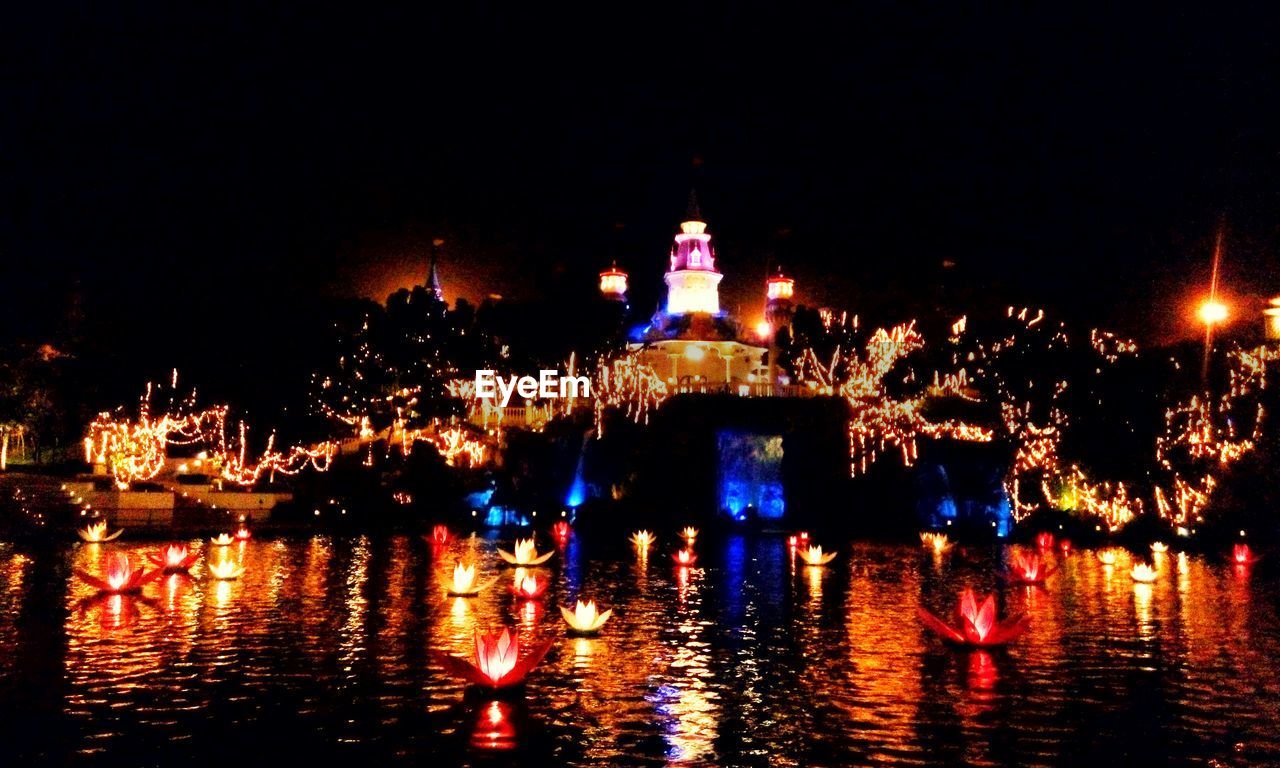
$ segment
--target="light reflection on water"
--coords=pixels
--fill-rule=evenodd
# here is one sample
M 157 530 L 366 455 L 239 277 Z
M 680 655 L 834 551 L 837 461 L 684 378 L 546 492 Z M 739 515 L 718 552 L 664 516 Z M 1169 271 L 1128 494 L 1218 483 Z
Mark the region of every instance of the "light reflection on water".
M 144 595 L 97 598 L 70 571 L 102 572 L 113 552 L 126 552 L 138 563 L 159 546 L 118 542 L 28 552 L 0 543 L 0 643 L 0 703 L 8 713 L 0 735 L 17 758 L 109 764 L 205 764 L 235 748 L 253 759 L 356 759 L 408 763 L 435 756 L 452 765 L 485 762 L 497 753 L 513 764 L 622 765 L 1021 765 L 1170 763 L 1269 764 L 1280 762 L 1280 635 L 1271 562 L 1241 568 L 1178 552 L 1159 556 L 1156 584 L 1133 584 L 1128 553 L 1107 566 L 1087 551 L 1052 554 L 1059 570 L 1044 586 L 1004 586 L 993 569 L 1003 554 L 972 550 L 937 556 L 918 547 L 852 544 L 825 568 L 806 567 L 775 537 L 700 538 L 698 568 L 676 568 L 662 542 L 643 560 L 625 543 L 589 542 L 575 535 L 547 566 L 528 570 L 551 583 L 541 602 L 518 599 L 509 588 L 522 573 L 499 565 L 492 539 L 465 536 L 440 549 L 409 537 L 248 541 L 219 550 L 203 540 L 187 542 L 200 556 L 189 575 L 171 574 L 147 586 Z M 432 653 L 468 654 L 474 632 L 515 627 L 523 642 L 557 641 L 520 698 L 487 699 L 442 673 Z M 947 649 L 926 633 L 916 617 L 917 605 L 947 613 L 964 585 L 1000 591 L 1003 611 L 1031 613 L 1031 630 L 1007 650 L 968 654 Z M 567 638 L 557 608 L 582 595 L 616 611 L 598 638 Z M 476 563 L 485 590 L 476 598 L 450 598 L 444 592 L 458 561 Z M 238 581 L 209 579 L 207 561 L 232 557 L 247 569 Z

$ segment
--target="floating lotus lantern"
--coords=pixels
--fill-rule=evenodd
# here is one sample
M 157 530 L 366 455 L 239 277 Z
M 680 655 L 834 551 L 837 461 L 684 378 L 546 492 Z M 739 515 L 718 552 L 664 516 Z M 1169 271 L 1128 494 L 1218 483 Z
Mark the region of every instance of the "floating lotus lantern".
M 599 613 L 594 601 L 585 602 L 578 600 L 572 612 L 562 606 L 560 610 L 564 619 L 574 633 L 578 634 L 589 635 L 597 633 L 611 616 L 612 608 Z
M 1106 549 L 1097 553 L 1098 560 L 1105 565 L 1114 565 L 1117 560 L 1117 555 L 1114 549 Z
M 1258 559 L 1252 552 L 1248 544 L 1242 543 L 1238 543 L 1233 546 L 1232 560 L 1237 565 L 1249 565 L 1253 563 Z
M 685 567 L 691 567 L 697 562 L 697 556 L 690 548 L 685 548 L 673 554 L 673 558 L 678 566 Z
M 84 542 L 91 543 L 101 543 L 114 540 L 122 534 L 123 529 L 118 529 L 111 533 L 108 533 L 106 520 L 94 523 L 90 523 L 84 528 L 77 531 L 78 535 Z
M 552 527 L 552 535 L 558 542 L 562 544 L 567 542 L 571 535 L 572 531 L 570 524 L 564 520 L 559 520 Z
M 446 545 L 451 541 L 452 535 L 448 527 L 442 524 L 438 524 L 433 526 L 431 539 L 434 544 L 439 545 Z
M 543 564 L 554 555 L 553 551 L 538 556 L 534 540 L 530 539 L 516 540 L 513 553 L 498 548 L 498 554 L 507 564 L 515 566 L 534 566 Z
M 493 689 L 509 688 L 523 683 L 527 675 L 543 657 L 552 644 L 550 640 L 536 647 L 525 658 L 520 658 L 520 643 L 505 627 L 500 635 L 483 635 L 477 631 L 474 642 L 474 655 L 465 659 L 442 653 L 438 658 L 449 671 L 473 684 Z
M 1167 552 L 1169 548 L 1167 544 L 1161 541 L 1155 541 L 1150 546 L 1151 551 L 1156 554 L 1162 554 Z
M 79 578 L 103 593 L 116 594 L 127 594 L 140 592 L 143 586 L 159 574 L 158 570 L 148 571 L 140 568 L 135 569 L 128 555 L 116 552 L 111 558 L 108 564 L 106 579 L 101 579 L 78 569 L 74 572 Z
M 1072 542 L 1068 539 L 1064 539 L 1059 542 L 1059 549 L 1064 556 L 1070 555 L 1073 548 Z
M 517 577 L 511 589 L 513 594 L 520 598 L 528 600 L 535 600 L 540 598 L 544 593 L 548 586 L 548 582 L 543 579 L 539 579 L 537 575 L 524 575 Z
M 943 553 L 950 549 L 954 546 L 946 534 L 935 532 L 925 532 L 920 534 L 920 539 L 922 543 L 936 553 Z
M 249 529 L 243 526 L 242 526 L 235 532 L 234 536 L 237 541 L 248 541 L 251 537 L 251 533 Z
M 1137 563 L 1132 568 L 1130 574 L 1133 581 L 1140 583 L 1151 583 L 1157 580 L 1158 572 L 1153 566 L 1146 563 Z
M 245 568 L 232 559 L 228 558 L 223 560 L 208 563 L 207 567 L 211 576 L 215 579 L 221 581 L 228 581 L 235 580 L 242 576 L 245 572 Z
M 630 540 L 633 545 L 642 551 L 646 550 L 655 543 L 656 539 L 653 533 L 647 530 L 640 530 L 630 535 Z
M 210 539 L 210 543 L 214 546 L 222 547 L 229 546 L 235 541 L 232 534 L 222 533 Z
M 1017 551 L 1013 557 L 1013 580 L 1020 583 L 1030 585 L 1042 583 L 1055 569 L 1048 565 L 1038 551 L 1027 552 Z
M 699 532 L 697 528 L 690 526 L 683 528 L 679 533 L 680 537 L 686 541 L 690 545 L 694 543 L 697 537 Z
M 474 596 L 479 593 L 481 588 L 476 581 L 476 570 L 474 565 L 465 565 L 460 562 L 455 567 L 452 576 L 452 581 L 448 589 L 448 595 L 458 597 Z
M 1041 549 L 1050 549 L 1054 547 L 1055 538 L 1053 534 L 1049 532 L 1042 532 L 1037 535 L 1036 540 L 1037 546 Z
M 984 648 L 1000 646 L 1009 643 L 1023 633 L 1029 625 L 1029 618 L 1023 613 L 998 622 L 995 595 L 988 595 L 980 606 L 973 590 L 967 588 L 961 592 L 958 610 L 959 628 L 952 627 L 924 608 L 918 608 L 918 612 L 925 625 L 948 643 L 970 647 Z
M 835 552 L 824 553 L 821 546 L 811 546 L 806 549 L 797 550 L 800 556 L 807 565 L 817 567 L 824 566 L 830 562 L 836 557 L 837 553 Z
M 172 544 L 167 546 L 160 552 L 147 555 L 152 563 L 162 568 L 165 573 L 185 573 L 191 568 L 199 557 L 198 553 L 190 552 L 186 544 Z

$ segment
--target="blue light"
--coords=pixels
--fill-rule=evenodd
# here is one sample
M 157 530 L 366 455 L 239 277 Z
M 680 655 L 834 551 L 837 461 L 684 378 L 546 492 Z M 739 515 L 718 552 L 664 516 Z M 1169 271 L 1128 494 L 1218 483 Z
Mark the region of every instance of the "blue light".
M 717 433 L 719 461 L 718 496 L 720 508 L 728 513 L 735 521 L 744 522 L 749 518 L 748 509 L 752 507 L 759 518 L 774 520 L 781 519 L 785 513 L 785 492 L 783 487 L 781 465 L 783 454 L 782 436 L 776 435 L 762 435 L 723 430 Z

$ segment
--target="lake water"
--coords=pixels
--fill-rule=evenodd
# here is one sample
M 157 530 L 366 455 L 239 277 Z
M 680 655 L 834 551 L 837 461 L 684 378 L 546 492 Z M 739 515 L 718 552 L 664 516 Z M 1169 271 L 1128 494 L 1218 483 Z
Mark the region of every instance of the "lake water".
M 84 602 L 93 592 L 71 574 L 73 567 L 99 573 L 113 551 L 140 557 L 158 546 L 128 542 L 29 551 L 0 543 L 0 644 L 0 728 L 7 764 L 145 765 L 370 764 L 631 766 L 1048 765 L 1280 765 L 1280 631 L 1275 564 L 1265 559 L 1246 570 L 1195 555 L 1164 554 L 1157 584 L 1136 586 L 1128 576 L 1129 555 L 1108 568 L 1087 551 L 1055 556 L 1061 567 L 1044 588 L 1002 587 L 994 572 L 1000 552 L 982 549 L 938 557 L 910 545 L 846 544 L 830 567 L 813 570 L 795 562 L 783 538 L 762 536 L 700 539 L 698 568 L 681 573 L 671 563 L 671 534 L 642 561 L 626 543 L 572 540 L 540 571 L 552 581 L 543 604 L 517 602 L 507 591 L 514 571 L 497 568 L 496 538 L 462 538 L 436 553 L 426 541 L 414 537 L 257 539 L 230 548 L 247 570 L 238 582 L 208 581 L 202 557 L 191 578 L 173 577 L 148 585 L 144 597 Z M 446 675 L 432 654 L 468 652 L 476 629 L 508 625 L 526 639 L 554 638 L 551 651 L 520 694 L 494 700 Z M 1005 610 L 1031 612 L 1031 629 L 1005 651 L 970 654 L 945 647 L 920 626 L 917 605 L 947 613 L 962 585 L 1001 591 Z M 599 638 L 568 638 L 556 607 L 582 594 L 616 610 Z M 475 599 L 445 598 L 442 586 L 457 559 L 476 560 L 495 584 Z M 513 751 L 487 751 L 483 725 L 491 716 L 517 731 Z M 208 542 L 190 542 L 207 556 Z

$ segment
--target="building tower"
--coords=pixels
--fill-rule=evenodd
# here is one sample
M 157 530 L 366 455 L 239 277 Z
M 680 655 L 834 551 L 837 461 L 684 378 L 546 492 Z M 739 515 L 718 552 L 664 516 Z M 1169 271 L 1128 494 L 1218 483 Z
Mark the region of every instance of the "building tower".
M 718 315 L 720 311 L 718 295 L 718 286 L 723 276 L 715 267 L 715 254 L 710 242 L 711 236 L 706 232 L 707 224 L 702 221 L 695 196 L 691 192 L 689 213 L 686 221 L 682 222 L 669 256 L 669 269 L 664 278 L 668 291 L 666 311 L 667 315 L 681 315 L 695 313 Z
M 628 276 L 626 272 L 619 269 L 615 261 L 610 268 L 600 273 L 599 289 L 603 297 L 608 300 L 621 302 L 625 304 L 627 300 Z
M 765 317 L 773 333 L 784 327 L 790 327 L 794 314 L 793 294 L 794 290 L 794 279 L 785 275 L 780 266 L 775 274 L 766 279 L 766 296 Z

